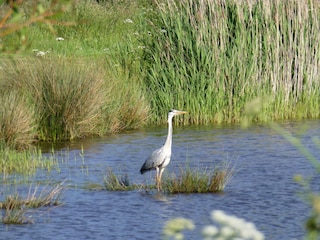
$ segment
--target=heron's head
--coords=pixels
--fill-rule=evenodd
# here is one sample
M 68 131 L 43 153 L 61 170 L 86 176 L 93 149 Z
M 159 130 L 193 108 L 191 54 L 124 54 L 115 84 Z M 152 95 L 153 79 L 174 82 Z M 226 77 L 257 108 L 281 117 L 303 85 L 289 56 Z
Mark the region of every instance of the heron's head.
M 168 115 L 173 117 L 174 116 L 188 113 L 186 111 L 182 111 L 173 109 L 171 110 L 170 110 Z

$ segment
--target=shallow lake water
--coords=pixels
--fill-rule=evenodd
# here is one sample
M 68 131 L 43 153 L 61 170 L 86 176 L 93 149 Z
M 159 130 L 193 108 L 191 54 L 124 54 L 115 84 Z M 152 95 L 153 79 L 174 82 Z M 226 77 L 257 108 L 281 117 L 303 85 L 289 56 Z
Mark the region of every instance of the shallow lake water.
M 319 177 L 311 165 L 300 152 L 282 137 L 267 126 L 253 126 L 245 130 L 237 125 L 230 126 L 192 127 L 174 127 L 172 158 L 164 174 L 176 171 L 179 167 L 210 168 L 227 161 L 236 168 L 236 173 L 226 187 L 224 193 L 214 194 L 179 194 L 171 195 L 139 190 L 120 192 L 87 189 L 86 186 L 93 184 L 103 185 L 103 178 L 110 166 L 116 174 L 127 174 L 131 183 L 153 183 L 155 171 L 140 175 L 139 170 L 147 156 L 155 149 L 163 145 L 168 130 L 164 127 L 147 129 L 114 135 L 109 137 L 97 139 L 88 139 L 55 147 L 55 154 L 60 157 L 59 169 L 50 172 L 38 171 L 34 177 L 29 177 L 29 184 L 1 183 L 0 198 L 4 197 L 6 192 L 15 190 L 28 193 L 30 184 L 44 184 L 64 181 L 69 186 L 62 196 L 63 205 L 49 209 L 35 210 L 28 215 L 34 215 L 34 224 L 14 225 L 0 225 L 0 239 L 161 239 L 162 229 L 167 221 L 176 217 L 182 217 L 192 219 L 196 226 L 195 230 L 185 232 L 185 239 L 201 239 L 201 228 L 212 223 L 210 216 L 211 210 L 223 210 L 228 214 L 243 218 L 254 223 L 259 231 L 263 232 L 267 239 L 302 239 L 304 235 L 304 223 L 310 213 L 310 207 L 299 194 L 302 189 L 293 179 L 297 173 L 307 177 L 313 177 L 311 182 L 315 191 L 319 191 Z M 294 135 L 300 134 L 302 141 L 314 155 L 319 156 L 319 148 L 313 144 L 312 138 L 320 136 L 320 121 L 288 122 L 281 126 Z

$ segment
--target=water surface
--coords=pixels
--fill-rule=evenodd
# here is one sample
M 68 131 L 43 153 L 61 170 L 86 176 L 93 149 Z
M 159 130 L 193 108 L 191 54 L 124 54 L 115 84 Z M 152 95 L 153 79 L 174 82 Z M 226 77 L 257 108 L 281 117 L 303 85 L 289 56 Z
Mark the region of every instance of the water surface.
M 112 192 L 104 190 L 89 190 L 84 187 L 91 183 L 103 184 L 103 178 L 109 166 L 118 174 L 127 174 L 131 183 L 151 183 L 154 179 L 154 171 L 141 176 L 139 170 L 145 159 L 153 150 L 161 146 L 165 139 L 167 132 L 167 128 L 152 128 L 115 135 L 101 139 L 88 139 L 55 148 L 56 154 L 62 156 L 58 171 L 53 171 L 49 174 L 40 170 L 30 182 L 53 182 L 65 181 L 70 186 L 63 195 L 63 205 L 49 210 L 37 210 L 31 214 L 36 216 L 34 224 L 16 225 L 0 225 L 0 239 L 161 239 L 162 228 L 168 220 L 177 217 L 185 217 L 193 220 L 197 228 L 191 232 L 186 232 L 186 239 L 199 239 L 202 227 L 211 223 L 210 214 L 211 210 L 222 210 L 231 215 L 235 215 L 255 223 L 256 227 L 265 234 L 266 239 L 301 239 L 304 235 L 304 222 L 309 217 L 310 208 L 298 193 L 302 190 L 293 179 L 294 175 L 313 176 L 314 189 L 319 192 L 319 178 L 309 162 L 301 155 L 299 151 L 267 126 L 253 126 L 247 129 L 236 126 L 180 127 L 174 128 L 172 161 L 165 172 L 170 173 L 188 165 L 194 168 L 211 168 L 228 160 L 234 166 L 237 172 L 222 194 L 184 194 L 170 195 L 140 190 L 125 192 Z M 312 138 L 320 135 L 320 121 L 297 122 L 283 124 L 284 128 L 295 135 L 300 134 L 303 142 L 314 155 L 319 156 L 319 149 L 312 143 Z M 7 183 L 0 188 L 1 197 L 12 188 L 23 191 L 29 188 L 24 185 L 11 185 Z

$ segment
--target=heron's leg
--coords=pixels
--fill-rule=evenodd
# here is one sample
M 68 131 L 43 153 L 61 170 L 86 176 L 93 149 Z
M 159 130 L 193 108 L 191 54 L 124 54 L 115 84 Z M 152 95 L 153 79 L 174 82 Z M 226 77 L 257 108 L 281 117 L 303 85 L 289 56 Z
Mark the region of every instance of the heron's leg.
M 160 168 L 156 167 L 156 183 L 158 191 L 159 191 L 159 169 Z
M 165 168 L 161 168 L 159 174 L 159 180 L 158 178 L 159 184 L 159 189 L 162 190 L 161 180 L 163 172 Z

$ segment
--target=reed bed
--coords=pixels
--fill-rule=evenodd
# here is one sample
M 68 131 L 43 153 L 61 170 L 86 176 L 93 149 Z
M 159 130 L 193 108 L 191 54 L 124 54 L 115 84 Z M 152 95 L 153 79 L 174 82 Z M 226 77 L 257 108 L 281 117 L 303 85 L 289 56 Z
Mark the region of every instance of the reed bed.
M 149 21 L 148 27 L 149 37 L 143 38 L 146 47 L 145 54 L 144 69 L 146 73 L 145 84 L 148 90 L 151 107 L 155 114 L 152 118 L 153 122 L 164 123 L 163 113 L 174 105 L 178 108 L 187 109 L 190 113 L 190 117 L 184 119 L 184 123 L 203 124 L 221 122 L 236 122 L 241 119 L 244 107 L 249 102 L 258 97 L 268 97 L 272 99 L 255 120 L 272 119 L 301 118 L 312 118 L 319 117 L 319 73 L 318 75 L 320 41 L 319 26 L 320 14 L 318 1 L 270 1 L 236 1 L 232 0 L 214 1 L 184 1 L 167 0 L 165 1 L 156 1 L 156 11 L 146 16 Z

